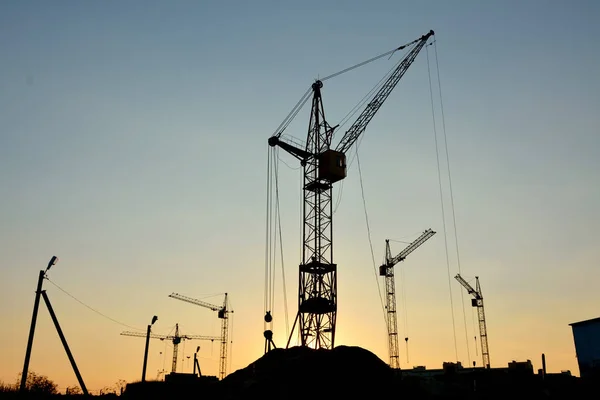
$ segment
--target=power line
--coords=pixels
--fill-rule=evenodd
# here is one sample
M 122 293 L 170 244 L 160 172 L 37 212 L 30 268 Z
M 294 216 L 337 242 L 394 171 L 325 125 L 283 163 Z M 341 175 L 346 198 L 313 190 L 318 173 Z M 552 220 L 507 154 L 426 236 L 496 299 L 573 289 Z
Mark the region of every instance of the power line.
M 82 305 L 99 315 L 115 323 L 135 330 L 142 331 L 144 330 L 121 322 L 115 319 L 108 316 L 86 304 L 74 296 L 46 277 L 47 280 L 61 291 Z

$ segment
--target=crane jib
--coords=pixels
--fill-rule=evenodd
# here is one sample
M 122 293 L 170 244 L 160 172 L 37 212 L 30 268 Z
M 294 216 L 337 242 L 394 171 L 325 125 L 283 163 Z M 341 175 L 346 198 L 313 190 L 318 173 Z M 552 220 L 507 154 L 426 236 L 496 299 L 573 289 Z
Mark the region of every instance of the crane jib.
M 434 34 L 431 30 L 428 34 L 424 35 L 414 43 L 416 43 L 415 47 L 410 51 L 384 83 L 352 125 L 346 132 L 336 148 L 336 150 L 341 152 L 346 153 L 366 129 L 367 126 L 404 75 L 426 43 L 426 41 Z

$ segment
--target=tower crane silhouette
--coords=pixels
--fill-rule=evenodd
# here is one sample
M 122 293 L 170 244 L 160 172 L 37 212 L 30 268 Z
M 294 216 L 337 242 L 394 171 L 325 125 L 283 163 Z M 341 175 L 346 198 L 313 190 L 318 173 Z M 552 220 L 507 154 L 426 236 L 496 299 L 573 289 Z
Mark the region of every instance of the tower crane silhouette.
M 483 301 L 483 297 L 478 276 L 475 277 L 476 283 L 476 288 L 474 288 L 458 273 L 455 278 L 468 292 L 469 294 L 473 296 L 472 301 L 472 306 L 477 308 L 481 347 L 483 367 L 490 368 L 490 360 L 488 343 L 486 321 Z
M 410 244 L 396 256 L 392 258 L 389 242 L 389 238 L 386 242 L 386 250 L 385 263 L 381 265 L 379 271 L 381 276 L 385 277 L 386 301 L 386 310 L 389 346 L 390 367 L 396 369 L 400 369 L 399 357 L 399 353 L 397 321 L 395 287 L 394 266 L 405 259 L 408 255 L 418 248 L 437 232 L 428 229 L 414 241 Z M 408 343 L 408 336 L 404 340 Z
M 303 237 L 302 260 L 299 269 L 298 309 L 287 344 L 288 348 L 297 324 L 301 346 L 330 349 L 334 347 L 336 327 L 337 305 L 337 266 L 333 258 L 332 184 L 346 178 L 346 154 L 361 135 L 413 62 L 434 32 L 430 32 L 413 41 L 384 54 L 361 63 L 325 78 L 316 80 L 272 136 L 267 141 L 271 147 L 278 146 L 299 160 L 304 169 L 303 188 Z M 335 149 L 331 148 L 334 131 L 340 125 L 332 126 L 325 119 L 322 96 L 323 81 L 365 64 L 395 51 L 410 48 L 408 52 L 386 79 L 351 126 L 345 133 Z M 281 135 L 309 98 L 312 91 L 312 102 L 309 126 L 305 145 L 298 145 L 295 141 Z M 265 322 L 271 323 L 271 310 L 266 310 Z
M 216 340 L 220 340 L 220 338 L 215 336 L 191 335 L 179 335 L 179 329 L 178 324 L 176 324 L 175 331 L 175 335 L 162 335 L 150 333 L 150 338 L 164 340 L 170 340 L 173 344 L 173 348 L 172 373 L 176 373 L 177 365 L 178 349 L 178 345 L 184 340 L 208 340 L 212 341 Z M 125 336 L 142 337 L 146 338 L 146 333 L 140 332 L 128 331 L 124 331 L 119 334 Z
M 220 342 L 221 340 L 220 356 L 219 379 L 224 379 L 227 371 L 227 347 L 229 335 L 228 320 L 229 319 L 228 315 L 234 312 L 228 309 L 228 296 L 226 292 L 224 295 L 224 300 L 222 306 L 219 306 L 176 293 L 171 293 L 169 297 L 207 308 L 218 313 L 218 318 L 221 319 L 221 333 Z

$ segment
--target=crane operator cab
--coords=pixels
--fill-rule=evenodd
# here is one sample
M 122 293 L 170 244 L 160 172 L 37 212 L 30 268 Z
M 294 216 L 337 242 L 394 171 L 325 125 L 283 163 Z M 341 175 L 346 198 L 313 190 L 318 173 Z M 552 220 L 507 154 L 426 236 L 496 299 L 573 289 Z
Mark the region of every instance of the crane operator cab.
M 319 155 L 319 179 L 328 181 L 332 183 L 342 180 L 346 177 L 346 155 L 342 152 L 329 149 Z

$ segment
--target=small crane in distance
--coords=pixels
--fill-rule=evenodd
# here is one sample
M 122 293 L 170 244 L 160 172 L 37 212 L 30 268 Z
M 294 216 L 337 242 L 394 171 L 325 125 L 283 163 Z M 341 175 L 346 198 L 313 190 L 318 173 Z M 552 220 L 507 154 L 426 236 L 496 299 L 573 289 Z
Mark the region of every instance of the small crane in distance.
M 431 229 L 427 229 L 416 240 L 411 243 L 395 257 L 392 257 L 389 243 L 389 239 L 386 239 L 386 248 L 385 263 L 379 267 L 379 275 L 385 277 L 386 303 L 386 309 L 389 346 L 390 367 L 393 369 L 398 369 L 400 368 L 396 305 L 394 267 L 398 263 L 406 259 L 406 257 L 433 236 L 436 232 Z M 404 341 L 408 341 L 407 336 Z
M 311 87 L 273 135 L 267 140 L 270 147 L 278 146 L 299 160 L 303 169 L 303 236 L 302 259 L 299 270 L 298 310 L 287 343 L 288 348 L 297 324 L 301 346 L 328 349 L 334 348 L 337 310 L 337 266 L 333 258 L 333 222 L 332 191 L 333 183 L 346 179 L 346 154 L 366 129 L 368 125 L 406 72 L 434 32 L 432 30 L 418 38 L 385 54 L 391 54 L 395 51 L 410 48 L 406 55 L 383 82 L 342 138 L 335 148 L 331 148 L 334 131 L 340 125 L 330 126 L 325 117 L 321 90 L 324 80 L 356 68 L 381 57 L 376 57 L 314 82 Z M 312 90 L 311 112 L 307 136 L 305 145 L 300 145 L 281 135 L 303 105 L 308 101 Z
M 471 301 L 473 307 L 477 307 L 480 337 L 482 358 L 484 368 L 490 368 L 490 360 L 485 316 L 483 298 L 478 276 L 475 277 L 476 282 L 476 286 L 475 290 L 459 273 L 454 277 L 473 297 Z
M 189 297 L 176 293 L 171 293 L 169 297 L 203 307 L 207 308 L 218 313 L 218 318 L 221 319 L 221 342 L 220 355 L 219 380 L 225 379 L 227 366 L 227 347 L 229 335 L 228 328 L 228 314 L 233 313 L 233 311 L 228 309 L 228 294 L 224 293 L 224 300 L 222 306 L 213 305 L 213 304 Z
M 212 341 L 221 339 L 218 337 L 213 336 L 193 335 L 180 335 L 179 332 L 178 324 L 176 324 L 175 333 L 174 335 L 162 335 L 151 333 L 150 338 L 158 339 L 163 340 L 171 340 L 173 344 L 173 348 L 172 373 L 176 373 L 177 365 L 178 350 L 178 346 L 182 340 L 208 340 Z M 125 336 L 142 337 L 146 338 L 146 333 L 129 331 L 125 331 L 119 334 Z

